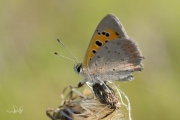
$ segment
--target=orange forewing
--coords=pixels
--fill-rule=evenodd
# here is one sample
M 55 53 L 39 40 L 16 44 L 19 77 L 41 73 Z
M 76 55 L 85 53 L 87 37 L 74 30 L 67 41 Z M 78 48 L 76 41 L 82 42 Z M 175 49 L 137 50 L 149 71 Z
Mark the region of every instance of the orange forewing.
M 115 39 L 119 37 L 120 36 L 115 33 L 117 32 L 112 29 L 108 29 L 108 28 L 103 31 L 110 34 L 109 35 L 108 37 L 104 35 L 100 34 L 100 35 L 97 33 L 93 35 L 95 36 L 93 36 L 88 48 L 85 55 L 83 63 L 83 69 L 85 70 L 88 66 L 90 60 L 94 55 L 92 51 L 94 50 L 97 51 L 101 48 L 95 44 L 97 43 L 95 43 L 97 40 L 101 42 L 103 46 L 103 43 L 104 45 L 106 40 L 110 41 Z

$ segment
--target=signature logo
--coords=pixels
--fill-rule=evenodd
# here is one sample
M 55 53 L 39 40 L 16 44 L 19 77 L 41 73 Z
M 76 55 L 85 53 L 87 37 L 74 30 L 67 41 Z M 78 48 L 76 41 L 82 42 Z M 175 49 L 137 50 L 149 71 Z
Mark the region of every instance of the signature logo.
M 18 108 L 17 106 L 13 105 L 13 109 L 14 108 L 11 112 L 10 110 L 6 110 L 6 112 L 11 113 L 17 113 L 21 114 L 23 111 L 23 106 L 21 106 Z

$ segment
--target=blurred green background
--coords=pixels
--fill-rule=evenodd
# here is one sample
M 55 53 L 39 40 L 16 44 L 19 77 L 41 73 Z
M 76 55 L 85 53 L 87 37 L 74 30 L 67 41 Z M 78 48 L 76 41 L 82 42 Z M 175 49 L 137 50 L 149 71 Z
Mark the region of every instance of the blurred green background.
M 97 25 L 104 16 L 109 13 L 113 13 L 119 18 L 129 35 L 136 40 L 139 45 L 142 52 L 146 59 L 143 61 L 145 68 L 141 73 L 134 73 L 135 80 L 131 82 L 115 82 L 128 96 L 131 102 L 133 120 L 176 120 L 180 119 L 180 86 L 180 72 L 179 74 L 180 66 L 179 62 L 180 60 L 180 0 L 153 0 L 149 1 L 143 0 L 130 1 L 124 0 L 116 0 L 112 1 L 108 0 L 101 1 L 67 0 L 51 0 L 47 1 L 41 0 L 37 1 L 27 0 L 1 0 L 0 3 L 0 120 L 49 120 L 44 111 L 50 107 L 54 108 L 59 106 L 61 102 L 60 94 L 64 87 L 68 85 L 76 85 L 82 78 L 73 71 L 73 62 L 63 58 L 54 55 L 55 51 L 68 57 L 72 57 L 55 39 L 60 38 L 64 43 L 76 56 L 81 61 L 82 61 L 91 37 Z M 13 110 L 13 105 L 16 105 L 17 107 L 24 106 L 22 114 L 5 112 L 8 110 Z

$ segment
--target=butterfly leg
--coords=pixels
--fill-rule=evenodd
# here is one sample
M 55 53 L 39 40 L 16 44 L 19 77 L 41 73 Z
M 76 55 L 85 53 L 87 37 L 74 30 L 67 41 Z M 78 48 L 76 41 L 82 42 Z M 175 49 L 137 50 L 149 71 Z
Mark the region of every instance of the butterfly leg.
M 91 90 L 94 95 L 93 87 L 92 89 L 93 84 L 90 80 L 89 82 L 86 82 L 86 84 Z
M 58 111 L 56 110 L 60 108 L 52 109 L 54 108 L 48 108 L 46 111 L 46 115 L 52 120 L 56 120 L 56 118 L 50 113 L 54 113 Z
M 94 93 L 93 90 L 92 85 L 95 83 L 87 80 L 89 79 L 84 79 L 80 81 L 77 88 L 79 88 L 83 86 L 85 84 L 91 89 L 92 93 Z
M 78 88 L 82 87 L 88 80 L 86 79 L 84 79 L 80 81 L 78 85 Z

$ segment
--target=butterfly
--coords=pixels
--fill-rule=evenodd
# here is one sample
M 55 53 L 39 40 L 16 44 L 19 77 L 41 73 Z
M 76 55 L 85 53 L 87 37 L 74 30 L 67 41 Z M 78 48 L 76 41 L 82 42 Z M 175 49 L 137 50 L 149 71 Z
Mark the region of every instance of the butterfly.
M 141 62 L 144 58 L 137 44 L 133 39 L 128 36 L 125 30 L 120 22 L 117 17 L 116 17 L 112 14 L 107 14 L 101 21 L 97 27 L 92 37 L 84 57 L 84 59 L 83 63 L 79 63 L 76 65 L 74 67 L 75 72 L 83 76 L 83 80 L 81 80 L 78 86 L 79 87 L 81 86 L 88 81 L 98 82 L 99 81 L 112 81 L 116 80 L 121 81 L 129 81 L 134 79 L 133 75 L 132 77 L 132 72 L 138 71 L 142 71 L 143 69 L 143 65 Z

